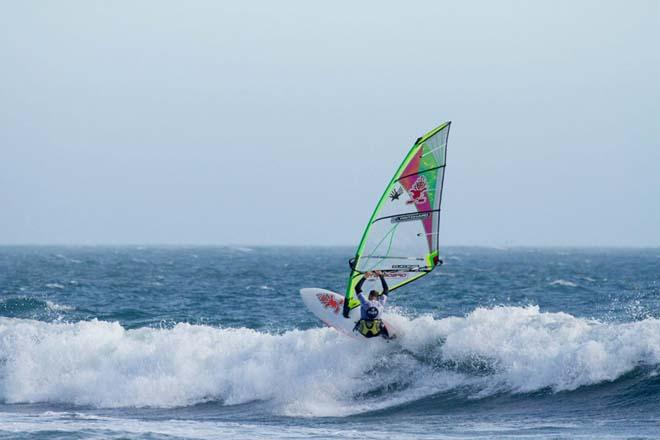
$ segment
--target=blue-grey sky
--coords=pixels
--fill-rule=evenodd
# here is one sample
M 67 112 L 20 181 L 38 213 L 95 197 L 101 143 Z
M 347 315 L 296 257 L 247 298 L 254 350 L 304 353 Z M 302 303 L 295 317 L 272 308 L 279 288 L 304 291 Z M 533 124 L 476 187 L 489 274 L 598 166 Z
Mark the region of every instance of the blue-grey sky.
M 0 243 L 117 244 L 356 244 L 381 191 L 414 139 L 444 120 L 453 120 L 449 141 L 441 243 L 475 245 L 660 245 L 660 1 L 351 2 L 87 1 L 7 1 L 0 8 Z

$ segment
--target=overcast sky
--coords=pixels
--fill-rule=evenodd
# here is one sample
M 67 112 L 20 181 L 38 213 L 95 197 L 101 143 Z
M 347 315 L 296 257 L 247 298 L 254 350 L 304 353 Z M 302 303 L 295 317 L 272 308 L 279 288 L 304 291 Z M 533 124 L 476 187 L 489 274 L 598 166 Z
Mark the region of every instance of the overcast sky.
M 379 195 L 412 143 L 420 135 L 445 120 L 453 120 L 449 141 L 441 243 L 475 245 L 660 245 L 660 1 L 518 1 L 340 2 L 84 1 L 51 2 L 7 1 L 0 8 L 0 243 L 87 244 L 356 244 Z

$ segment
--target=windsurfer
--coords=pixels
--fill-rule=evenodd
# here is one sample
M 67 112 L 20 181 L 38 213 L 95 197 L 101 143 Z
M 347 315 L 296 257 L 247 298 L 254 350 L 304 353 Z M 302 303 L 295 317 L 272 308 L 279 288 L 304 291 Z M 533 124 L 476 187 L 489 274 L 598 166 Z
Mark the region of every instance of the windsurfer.
M 366 272 L 355 287 L 355 293 L 361 304 L 361 318 L 356 324 L 354 329 L 364 336 L 368 338 L 380 336 L 386 339 L 391 339 L 387 328 L 383 322 L 381 316 L 385 306 L 389 289 L 381 271 Z M 379 276 L 383 289 L 381 293 L 375 290 L 370 291 L 367 300 L 362 293 L 362 286 L 367 278 Z

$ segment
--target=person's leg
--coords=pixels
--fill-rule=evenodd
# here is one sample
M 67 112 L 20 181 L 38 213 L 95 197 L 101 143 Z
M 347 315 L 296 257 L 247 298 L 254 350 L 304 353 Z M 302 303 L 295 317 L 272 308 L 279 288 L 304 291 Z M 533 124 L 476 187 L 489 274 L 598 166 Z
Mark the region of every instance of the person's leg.
M 387 327 L 381 321 L 380 334 L 381 336 L 386 339 L 390 339 L 390 336 Z

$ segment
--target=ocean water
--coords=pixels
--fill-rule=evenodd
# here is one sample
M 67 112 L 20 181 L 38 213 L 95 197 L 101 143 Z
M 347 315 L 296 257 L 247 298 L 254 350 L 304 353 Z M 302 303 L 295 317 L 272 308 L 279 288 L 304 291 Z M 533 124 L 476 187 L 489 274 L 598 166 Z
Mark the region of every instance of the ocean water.
M 345 439 L 660 438 L 660 249 L 531 249 L 443 248 L 444 266 L 418 282 L 393 292 L 390 301 L 397 327 L 405 331 L 397 342 L 352 340 L 324 326 L 304 309 L 298 291 L 302 286 L 343 290 L 352 248 L 130 247 L 1 247 L 0 252 L 0 438 L 55 439 L 180 439 L 338 438 Z

